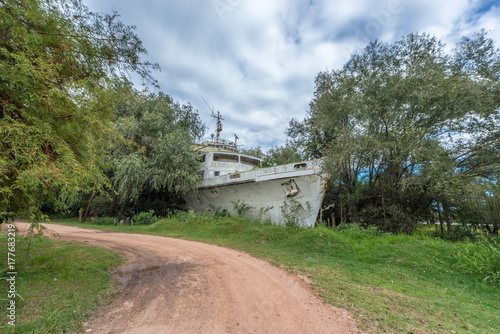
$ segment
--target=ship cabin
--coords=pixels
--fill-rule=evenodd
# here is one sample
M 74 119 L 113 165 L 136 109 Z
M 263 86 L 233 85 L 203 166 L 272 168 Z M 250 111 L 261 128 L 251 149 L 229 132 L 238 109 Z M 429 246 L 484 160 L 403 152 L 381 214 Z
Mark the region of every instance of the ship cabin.
M 201 173 L 202 179 L 204 179 L 240 172 L 247 171 L 260 166 L 262 159 L 247 155 L 240 154 L 236 146 L 231 145 L 220 140 L 221 141 L 205 142 L 198 147 L 198 151 L 202 162 L 202 168 Z

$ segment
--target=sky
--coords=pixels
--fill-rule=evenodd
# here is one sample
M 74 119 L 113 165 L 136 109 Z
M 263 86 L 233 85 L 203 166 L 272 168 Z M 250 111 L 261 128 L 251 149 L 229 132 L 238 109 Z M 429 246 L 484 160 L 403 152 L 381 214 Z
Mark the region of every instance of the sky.
M 233 140 L 236 133 L 244 149 L 260 146 L 264 149 L 284 145 L 287 138 L 285 132 L 292 118 L 302 120 L 306 115 L 314 92 L 316 75 L 321 71 L 340 69 L 354 52 L 361 52 L 368 42 L 378 39 L 391 44 L 410 32 L 424 32 L 436 36 L 446 43 L 446 50 L 450 52 L 461 38 L 483 29 L 489 32 L 489 37 L 495 40 L 496 47 L 500 47 L 500 0 L 307 0 L 135 0 L 83 0 L 90 10 L 107 13 L 117 11 L 124 24 L 136 26 L 136 32 L 148 52 L 146 59 L 161 66 L 161 71 L 153 73 L 162 91 L 181 103 L 190 103 L 199 113 L 202 120 L 208 127 L 205 137 L 209 138 L 216 128 L 215 118 L 211 117 L 212 111 L 219 111 L 224 119 L 221 137 Z

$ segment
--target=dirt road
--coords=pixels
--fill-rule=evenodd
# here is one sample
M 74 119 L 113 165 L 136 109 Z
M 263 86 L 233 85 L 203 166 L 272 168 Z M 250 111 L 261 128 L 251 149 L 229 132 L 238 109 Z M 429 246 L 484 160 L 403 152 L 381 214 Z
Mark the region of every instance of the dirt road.
M 121 293 L 113 303 L 105 308 L 84 326 L 89 333 L 96 333 L 288 333 L 358 333 L 354 320 L 348 311 L 336 308 L 321 301 L 302 279 L 264 261 L 234 250 L 207 244 L 157 236 L 105 232 L 52 224 L 48 228 L 59 233 L 63 240 L 85 241 L 89 244 L 106 247 L 124 254 L 128 260 L 124 265 L 112 271 L 122 284 Z

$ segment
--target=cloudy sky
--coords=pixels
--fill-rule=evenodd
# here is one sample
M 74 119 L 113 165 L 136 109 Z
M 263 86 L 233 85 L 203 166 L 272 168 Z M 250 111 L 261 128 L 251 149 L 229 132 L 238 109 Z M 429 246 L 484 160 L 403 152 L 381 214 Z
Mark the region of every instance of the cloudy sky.
M 220 111 L 224 118 L 222 137 L 230 139 L 237 134 L 245 148 L 259 145 L 265 149 L 286 143 L 285 131 L 291 118 L 303 119 L 313 94 L 315 76 L 320 71 L 340 68 L 354 52 L 361 51 L 370 40 L 379 39 L 386 42 L 394 42 L 407 33 L 414 31 L 430 33 L 442 39 L 450 50 L 462 37 L 484 28 L 500 48 L 500 0 L 492 0 L 292 0 L 82 0 L 91 10 L 109 13 L 114 10 L 120 14 L 123 22 L 137 27 L 137 33 L 149 52 L 148 59 L 160 64 L 161 72 L 155 73 L 162 91 L 182 103 L 191 102 L 209 128 L 206 137 L 215 131 L 215 122 L 203 97 L 214 111 Z

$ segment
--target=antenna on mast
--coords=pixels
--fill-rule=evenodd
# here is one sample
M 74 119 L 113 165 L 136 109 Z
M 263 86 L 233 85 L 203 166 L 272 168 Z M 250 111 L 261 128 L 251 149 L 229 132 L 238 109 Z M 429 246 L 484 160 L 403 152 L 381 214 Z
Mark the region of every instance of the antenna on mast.
M 206 104 L 208 107 L 210 111 L 211 109 L 212 114 L 211 116 L 215 118 L 217 118 L 217 123 L 216 138 L 218 142 L 218 140 L 220 136 L 220 132 L 222 131 L 222 125 L 221 120 L 224 120 L 224 118 L 222 118 L 219 111 L 217 111 L 217 115 L 215 115 L 214 110 L 214 108 L 210 106 L 200 93 L 199 94 L 200 96 Z M 212 138 L 213 140 L 213 135 Z
M 219 111 L 218 111 L 216 116 L 212 111 L 212 115 L 211 116 L 217 119 L 217 123 L 216 138 L 218 141 L 220 134 L 220 133 L 222 130 L 222 125 L 221 120 L 224 120 L 224 118 L 222 118 Z
M 214 112 L 214 108 L 209 106 L 209 105 L 206 100 L 205 100 L 201 94 L 200 92 L 199 94 L 200 96 L 206 104 L 211 112 L 213 113 Z

